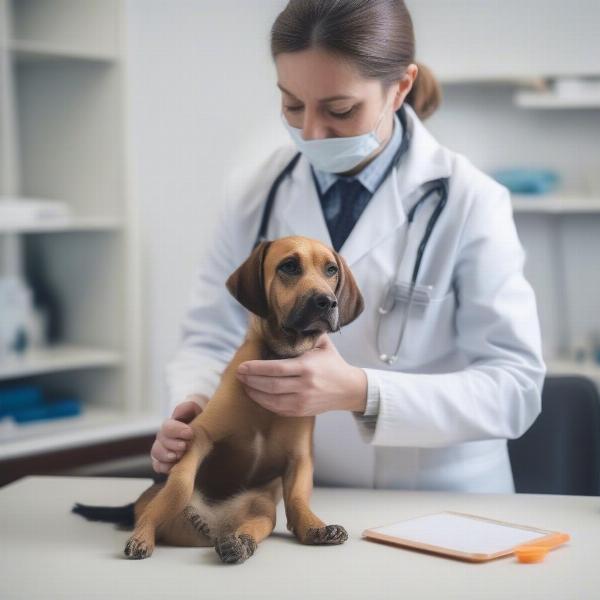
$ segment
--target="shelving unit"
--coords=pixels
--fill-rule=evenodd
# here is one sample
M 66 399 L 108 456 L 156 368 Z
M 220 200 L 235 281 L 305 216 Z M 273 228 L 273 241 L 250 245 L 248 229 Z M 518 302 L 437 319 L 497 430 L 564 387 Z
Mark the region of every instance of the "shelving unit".
M 516 105 L 523 108 L 554 109 L 600 109 L 600 97 L 562 97 L 550 92 L 532 92 L 524 90 L 519 90 L 515 93 L 514 100 Z
M 145 434 L 155 433 L 161 421 L 151 415 L 141 415 L 136 419 L 123 420 L 121 411 L 91 406 L 83 415 L 43 423 L 35 422 L 11 428 L 6 426 L 2 432 L 3 441 L 0 447 L 0 460 L 7 460 L 52 451 L 62 450 Z
M 47 349 L 33 349 L 27 352 L 23 358 L 12 357 L 4 360 L 0 365 L 0 380 L 12 379 L 32 375 L 36 375 L 55 372 L 60 373 L 66 370 L 72 370 L 84 368 L 122 366 L 123 359 L 121 354 L 111 351 L 72 345 L 55 345 Z
M 594 197 L 572 196 L 555 194 L 539 196 L 528 196 L 513 194 L 512 196 L 513 208 L 515 212 L 522 213 L 561 214 L 561 215 L 578 214 L 600 214 L 600 197 Z
M 573 360 L 561 359 L 553 359 L 548 362 L 548 372 L 554 375 L 578 375 L 585 376 L 593 380 L 600 386 L 600 365 L 597 364 L 590 361 L 584 362 L 577 362 Z
M 592 331 L 600 331 L 600 280 L 597 262 L 600 251 L 600 179 L 586 175 L 595 169 L 600 173 L 600 147 L 590 141 L 598 130 L 600 101 L 588 92 L 584 98 L 548 91 L 548 82 L 558 78 L 600 78 L 600 38 L 595 30 L 599 14 L 598 2 L 577 1 L 567 6 L 557 0 L 526 3 L 510 0 L 500 3 L 441 3 L 435 0 L 411 0 L 407 2 L 416 30 L 418 60 L 432 69 L 451 103 L 452 123 L 439 116 L 439 132 L 450 146 L 463 143 L 467 157 L 495 169 L 523 166 L 559 169 L 567 185 L 551 195 L 537 196 L 512 195 L 515 224 L 527 256 L 525 272 L 536 293 L 546 361 L 550 375 L 582 374 L 600 383 L 600 363 L 574 361 L 574 351 Z M 472 132 L 461 134 L 470 125 L 485 142 L 474 140 Z M 512 153 L 510 143 L 522 145 Z M 547 140 L 538 137 L 547 133 Z
M 59 393 L 82 400 L 82 416 L 16 426 L 0 426 L 0 460 L 156 431 L 161 421 L 157 408 L 144 405 L 140 388 L 141 323 L 139 294 L 140 274 L 135 213 L 127 187 L 127 137 L 125 133 L 125 63 L 122 50 L 123 6 L 119 0 L 0 0 L 0 197 L 32 197 L 66 202 L 73 216 L 59 222 L 23 226 L 0 222 L 0 250 L 12 273 L 21 273 L 37 299 L 51 308 L 51 343 L 45 348 L 30 350 L 23 356 L 0 360 L 0 387 L 26 383 L 40 385 L 46 394 Z
M 118 232 L 126 226 L 120 218 L 108 217 L 78 217 L 61 221 L 54 221 L 47 223 L 14 225 L 16 224 L 7 224 L 0 222 L 0 233 L 7 234 L 41 233 L 52 232 L 87 231 L 95 231 Z

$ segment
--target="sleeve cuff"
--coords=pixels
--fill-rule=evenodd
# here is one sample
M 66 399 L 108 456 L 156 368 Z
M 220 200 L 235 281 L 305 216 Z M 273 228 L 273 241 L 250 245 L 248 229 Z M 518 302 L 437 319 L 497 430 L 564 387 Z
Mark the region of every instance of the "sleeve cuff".
M 380 396 L 380 386 L 376 371 L 377 370 L 365 368 L 363 370 L 367 377 L 367 400 L 366 407 L 363 413 L 355 412 L 355 415 L 360 418 L 368 418 L 368 420 L 375 420 L 379 412 Z

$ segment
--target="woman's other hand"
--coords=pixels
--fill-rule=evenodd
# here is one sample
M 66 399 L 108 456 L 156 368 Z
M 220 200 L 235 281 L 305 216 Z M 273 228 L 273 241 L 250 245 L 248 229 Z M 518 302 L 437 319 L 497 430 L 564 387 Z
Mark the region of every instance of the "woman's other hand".
M 188 425 L 202 410 L 202 405 L 206 405 L 208 398 L 202 395 L 189 395 L 186 400 L 176 406 L 170 418 L 164 421 L 157 435 L 150 452 L 154 471 L 158 473 L 168 473 L 174 465 L 178 462 L 185 452 L 189 442 L 193 437 L 193 429 Z

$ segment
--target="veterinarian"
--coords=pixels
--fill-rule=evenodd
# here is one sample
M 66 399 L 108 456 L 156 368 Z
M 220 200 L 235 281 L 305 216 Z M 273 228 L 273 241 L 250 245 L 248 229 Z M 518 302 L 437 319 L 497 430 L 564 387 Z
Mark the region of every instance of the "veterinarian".
M 508 190 L 475 167 L 468 158 L 439 144 L 422 123 L 438 106 L 441 92 L 430 70 L 415 61 L 415 43 L 410 16 L 402 0 L 291 0 L 272 26 L 271 45 L 281 96 L 282 119 L 295 144 L 278 150 L 244 187 L 225 200 L 209 251 L 199 271 L 184 321 L 182 345 L 166 369 L 173 413 L 160 430 L 151 451 L 155 471 L 165 474 L 182 455 L 191 430 L 186 423 L 201 411 L 218 384 L 220 374 L 243 339 L 247 328 L 247 311 L 226 291 L 225 280 L 251 253 L 270 191 L 276 188 L 265 237 L 271 239 L 293 234 L 319 239 L 344 255 L 366 301 L 363 315 L 339 332 L 320 336 L 317 348 L 297 358 L 245 362 L 237 373 L 253 401 L 283 416 L 317 415 L 314 438 L 315 484 L 365 487 L 505 493 L 514 491 L 506 439 L 521 437 L 540 413 L 542 384 L 545 374 L 535 296 L 523 273 L 524 253 L 516 232 Z M 396 296 L 388 294 L 392 282 L 398 283 Z

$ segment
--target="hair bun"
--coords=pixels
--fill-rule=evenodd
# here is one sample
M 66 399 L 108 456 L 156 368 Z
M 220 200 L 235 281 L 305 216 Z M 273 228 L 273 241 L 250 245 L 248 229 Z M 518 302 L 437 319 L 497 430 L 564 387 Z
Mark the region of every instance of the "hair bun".
M 417 77 L 406 99 L 421 120 L 425 120 L 434 113 L 441 103 L 442 99 L 442 92 L 439 83 L 433 73 L 427 66 L 422 63 L 416 62 L 418 69 Z

